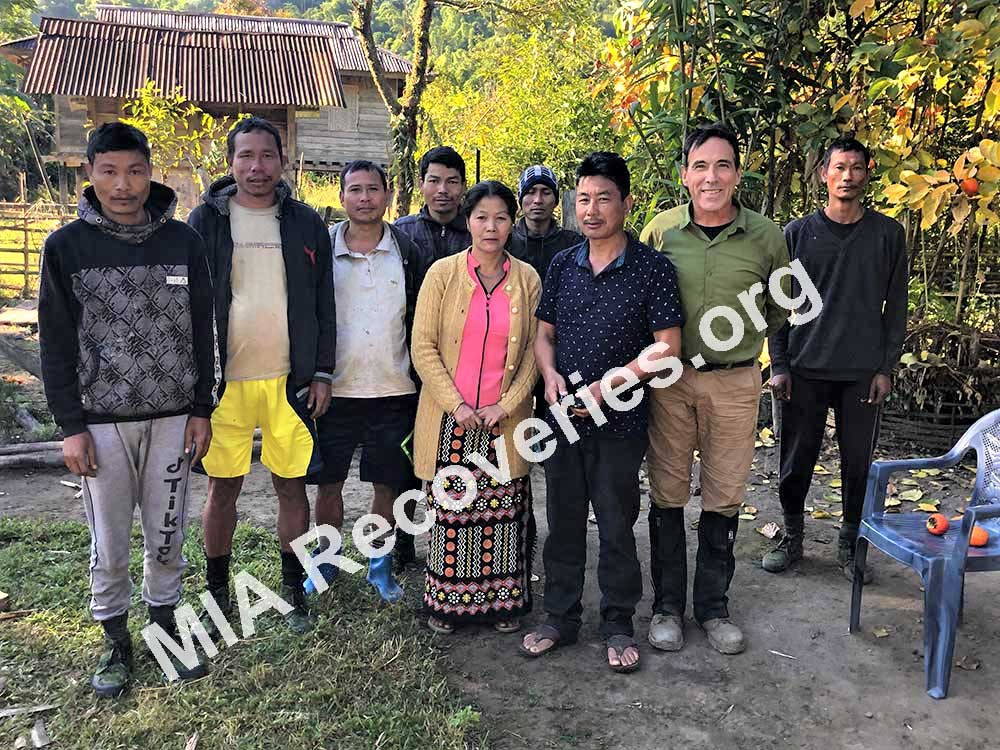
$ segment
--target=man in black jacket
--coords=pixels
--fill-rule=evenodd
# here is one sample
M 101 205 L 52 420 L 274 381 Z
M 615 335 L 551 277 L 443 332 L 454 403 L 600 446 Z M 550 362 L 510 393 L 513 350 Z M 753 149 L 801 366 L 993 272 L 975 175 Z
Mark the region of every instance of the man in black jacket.
M 144 133 L 120 122 L 100 126 L 89 138 L 87 171 L 91 184 L 80 197 L 77 220 L 51 234 L 45 242 L 38 314 L 42 375 L 50 411 L 63 432 L 66 468 L 82 478 L 84 506 L 91 533 L 91 611 L 105 631 L 107 648 L 90 683 L 99 696 L 114 697 L 126 689 L 131 675 L 133 650 L 127 624 L 132 588 L 129 572 L 131 524 L 135 507 L 139 506 L 144 541 L 143 594 L 152 621 L 177 641 L 174 608 L 180 598 L 185 561 L 182 552 L 189 469 L 210 447 L 213 373 L 212 290 L 204 246 L 196 232 L 172 218 L 177 198 L 170 188 L 151 181 L 150 149 Z M 188 667 L 171 658 L 180 679 L 198 678 L 207 672 L 203 663 Z
M 459 211 L 466 188 L 466 168 L 463 158 L 449 146 L 439 146 L 430 150 L 421 157 L 419 164 L 420 188 L 425 204 L 417 214 L 398 218 L 395 223 L 396 227 L 437 260 L 466 250 L 472 244 L 465 217 Z
M 548 166 L 534 165 L 526 168 L 519 177 L 518 193 L 522 216 L 513 229 L 510 251 L 512 255 L 531 264 L 544 282 L 551 259 L 561 250 L 578 245 L 584 241 L 583 235 L 571 230 L 562 228 L 554 218 L 554 212 L 559 200 L 558 184 L 554 173 Z
M 330 410 L 318 422 L 319 442 L 324 468 L 308 481 L 320 485 L 316 499 L 316 523 L 341 528 L 343 521 L 343 488 L 356 447 L 361 446 L 360 480 L 373 484 L 372 513 L 384 519 L 390 528 L 394 525 L 393 504 L 399 492 L 415 484 L 410 456 L 417 403 L 418 378 L 411 364 L 409 350 L 418 290 L 434 257 L 383 219 L 390 197 L 385 171 L 371 161 L 359 160 L 348 163 L 342 171 L 340 199 L 349 219 L 331 228 L 338 337 Z M 392 575 L 393 551 L 370 559 L 367 579 L 383 600 L 397 602 L 404 593 Z M 412 537 L 397 532 L 403 558 L 413 559 Z M 337 569 L 331 563 L 319 563 L 319 571 L 329 583 Z M 329 540 L 323 539 L 314 554 L 325 548 Z M 311 577 L 306 583 L 307 592 L 314 590 Z M 381 540 L 373 540 L 373 546 L 381 546 Z
M 878 433 L 880 408 L 891 389 L 891 375 L 900 357 L 906 329 L 907 303 L 907 259 L 904 228 L 896 221 L 863 205 L 862 200 L 870 175 L 871 157 L 868 148 L 852 138 L 836 139 L 826 151 L 820 173 L 830 194 L 827 206 L 786 226 L 785 233 L 791 260 L 801 262 L 823 300 L 820 309 L 796 309 L 793 320 L 769 338 L 773 375 L 769 383 L 780 403 L 780 493 L 786 533 L 776 549 L 763 556 L 763 568 L 773 573 L 784 570 L 803 556 L 804 505 L 822 443 L 828 408 L 834 409 L 841 464 L 843 519 L 839 536 L 838 562 L 847 578 L 854 579 L 854 554 L 869 468 Z M 801 292 L 793 281 L 793 297 Z
M 227 137 L 227 155 L 231 175 L 214 182 L 188 220 L 206 241 L 215 287 L 215 308 L 222 379 L 219 389 L 219 404 L 212 416 L 215 440 L 202 465 L 209 477 L 208 497 L 203 513 L 208 588 L 225 615 L 230 614 L 229 567 L 237 501 L 245 475 L 249 472 L 254 429 L 260 427 L 263 439 L 261 462 L 269 468 L 278 498 L 278 534 L 281 544 L 282 596 L 293 608 L 284 618 L 293 632 L 302 634 L 312 627 L 303 590 L 305 572 L 290 543 L 309 529 L 309 507 L 303 478 L 314 467 L 315 420 L 324 414 L 329 404 L 335 352 L 335 316 L 329 235 L 318 213 L 292 197 L 281 176 L 285 161 L 278 130 L 268 121 L 250 116 L 237 123 Z M 210 618 L 205 617 L 206 629 L 217 635 Z

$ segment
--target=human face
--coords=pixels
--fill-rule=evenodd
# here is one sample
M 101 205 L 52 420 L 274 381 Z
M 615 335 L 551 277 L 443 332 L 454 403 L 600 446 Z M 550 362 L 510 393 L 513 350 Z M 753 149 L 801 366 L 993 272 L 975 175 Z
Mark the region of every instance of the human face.
M 370 224 L 381 223 L 388 205 L 389 194 L 383 185 L 380 174 L 376 171 L 358 170 L 350 172 L 345 179 L 340 195 L 341 201 L 349 220 L 353 224 Z
M 430 163 L 424 177 L 421 182 L 420 189 L 429 212 L 433 218 L 450 221 L 458 212 L 463 194 L 465 189 L 465 185 L 458 170 L 435 163 Z
M 584 235 L 591 240 L 607 239 L 615 236 L 623 231 L 626 218 L 633 205 L 633 199 L 631 195 L 623 197 L 616 183 L 607 177 L 599 176 L 585 176 L 578 181 L 575 208 L 578 223 Z
M 473 209 L 468 220 L 468 225 L 472 240 L 473 249 L 483 253 L 490 254 L 502 252 L 505 247 L 513 225 L 513 219 L 505 201 L 498 196 L 487 196 L 480 200 Z
M 736 166 L 736 155 L 730 143 L 722 138 L 713 137 L 691 150 L 688 155 L 688 165 L 682 168 L 682 182 L 689 191 L 694 208 L 695 222 L 702 223 L 702 219 L 718 219 L 729 220 L 733 211 L 733 198 L 741 177 L 741 172 Z
M 145 223 L 146 219 L 145 204 L 149 197 L 152 172 L 150 163 L 142 153 L 131 150 L 100 153 L 95 155 L 93 164 L 86 164 L 86 170 L 100 204 L 102 214 L 107 218 L 120 224 L 133 225 Z
M 820 175 L 826 184 L 830 200 L 838 200 L 848 202 L 860 200 L 868 183 L 869 177 L 868 167 L 862 152 L 835 150 L 830 157 L 829 164 L 820 170 Z
M 275 203 L 275 191 L 284 167 L 284 159 L 280 153 L 275 138 L 268 132 L 261 130 L 253 130 L 237 134 L 234 143 L 234 152 L 230 162 L 230 169 L 238 188 L 237 199 L 252 204 L 267 206 Z
M 521 200 L 521 209 L 527 219 L 538 224 L 546 224 L 551 221 L 557 201 L 556 195 L 551 188 L 543 184 L 539 183 L 531 187 Z

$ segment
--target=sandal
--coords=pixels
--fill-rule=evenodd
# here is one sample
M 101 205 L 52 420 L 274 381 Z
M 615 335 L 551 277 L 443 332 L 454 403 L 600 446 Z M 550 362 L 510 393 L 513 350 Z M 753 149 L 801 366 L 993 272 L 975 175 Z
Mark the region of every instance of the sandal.
M 508 620 L 503 620 L 495 622 L 493 626 L 497 632 L 505 634 L 517 632 L 521 629 L 521 623 L 519 619 L 516 618 Z
M 606 648 L 613 650 L 617 656 L 620 663 L 623 658 L 624 652 L 629 648 L 634 648 L 638 654 L 638 643 L 630 636 L 620 634 L 609 637 L 605 641 Z M 641 660 L 629 665 L 620 664 L 616 665 L 612 664 L 608 661 L 609 668 L 614 672 L 626 674 L 636 671 L 639 667 Z
M 427 619 L 427 625 L 433 632 L 444 635 L 450 635 L 454 633 L 455 625 L 432 616 Z
M 535 652 L 525 646 L 523 638 L 519 645 L 519 650 L 521 654 L 529 658 L 538 658 L 564 645 L 570 645 L 576 642 L 577 638 L 576 633 L 572 636 L 564 636 L 555 626 L 548 624 L 542 624 L 529 634 L 535 636 L 537 641 L 547 640 L 551 641 L 552 645 L 540 651 Z

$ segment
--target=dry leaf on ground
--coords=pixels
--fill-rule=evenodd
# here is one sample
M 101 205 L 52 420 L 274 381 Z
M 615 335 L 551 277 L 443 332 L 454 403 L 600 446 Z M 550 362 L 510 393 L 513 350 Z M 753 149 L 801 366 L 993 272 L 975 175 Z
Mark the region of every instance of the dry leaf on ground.
M 891 634 L 888 629 L 884 627 L 878 627 L 873 629 L 873 635 L 877 638 L 883 638 L 887 637 Z
M 763 527 L 759 527 L 755 530 L 767 539 L 774 539 L 782 532 L 781 527 L 776 522 L 772 521 L 767 523 Z

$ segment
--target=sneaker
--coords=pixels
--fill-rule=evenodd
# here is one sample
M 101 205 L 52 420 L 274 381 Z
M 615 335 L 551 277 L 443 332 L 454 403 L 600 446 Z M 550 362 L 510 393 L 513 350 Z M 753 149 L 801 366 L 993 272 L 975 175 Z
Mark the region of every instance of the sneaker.
M 340 569 L 331 563 L 324 562 L 316 566 L 318 571 L 328 585 L 330 585 L 336 577 Z M 316 593 L 316 588 L 307 572 L 307 576 L 303 586 L 304 592 L 308 595 L 312 595 Z M 313 558 L 317 557 L 323 550 L 318 545 L 311 554 Z M 338 548 L 337 554 L 340 554 Z
M 114 640 L 110 638 L 105 639 L 106 650 L 101 656 L 94 674 L 91 679 L 91 685 L 98 697 L 117 698 L 128 688 L 133 669 L 133 651 L 131 637 L 126 633 L 124 637 Z
M 174 607 L 170 606 L 149 606 L 150 623 L 158 624 L 170 638 L 179 643 L 180 639 L 178 634 L 175 616 Z M 171 653 L 166 652 L 176 673 L 178 681 L 184 681 L 198 679 L 208 674 L 208 667 L 199 656 L 194 666 L 189 668 L 179 659 Z M 173 682 L 164 672 L 164 682 Z
M 300 586 L 289 586 L 282 584 L 280 597 L 293 606 L 292 610 L 283 616 L 290 631 L 297 635 L 302 635 L 312 630 L 313 624 L 309 612 L 304 589 Z
M 803 540 L 802 536 L 786 534 L 776 547 L 764 555 L 762 559 L 762 567 L 765 571 L 775 573 L 782 572 L 803 558 Z
M 720 653 L 728 655 L 738 654 L 745 650 L 746 644 L 741 629 L 727 618 L 714 618 L 700 624 L 713 648 Z

